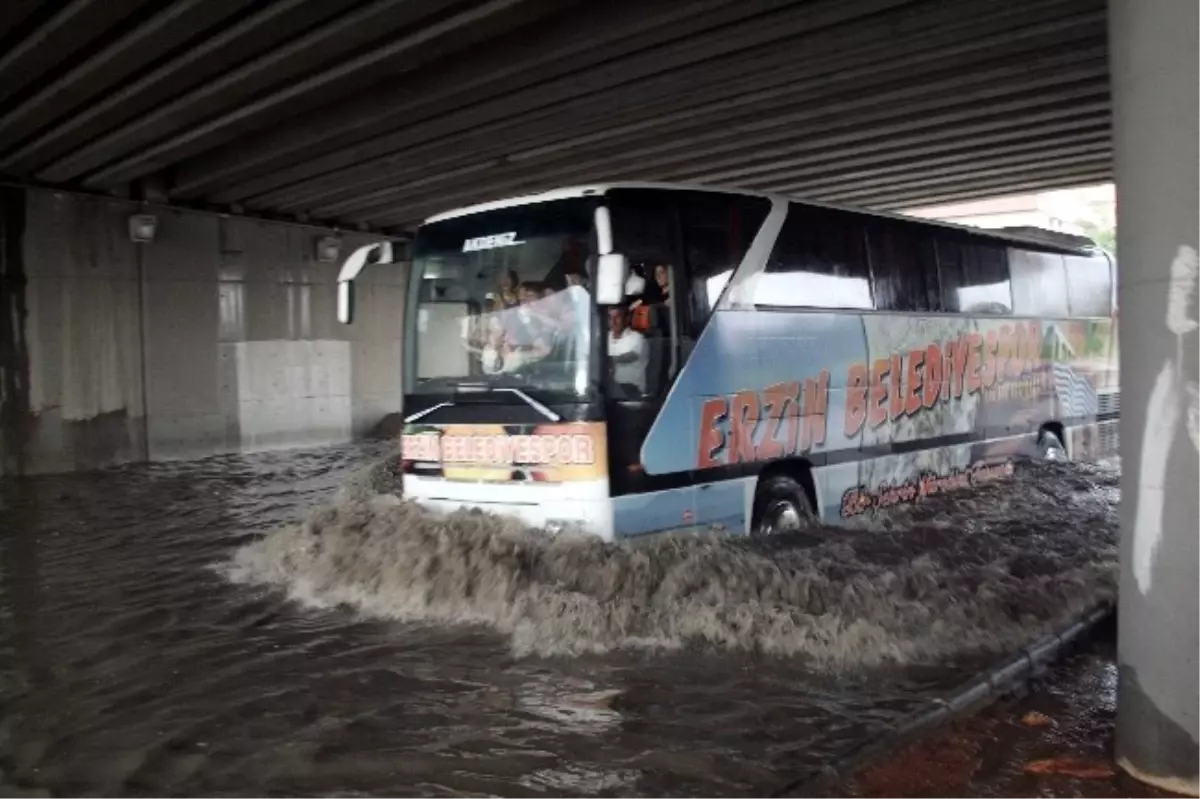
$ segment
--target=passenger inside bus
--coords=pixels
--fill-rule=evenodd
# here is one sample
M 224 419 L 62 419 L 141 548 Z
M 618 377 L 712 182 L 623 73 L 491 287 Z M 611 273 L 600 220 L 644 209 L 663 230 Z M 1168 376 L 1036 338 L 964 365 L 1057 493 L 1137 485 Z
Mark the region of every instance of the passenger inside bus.
M 633 267 L 631 277 L 626 287 L 626 301 L 630 311 L 629 322 L 630 327 L 645 337 L 647 356 L 645 391 L 648 395 L 656 395 L 668 379 L 669 359 L 671 342 L 670 289 L 670 264 L 662 257 L 653 257 Z M 646 280 L 644 274 L 648 274 L 654 279 Z M 652 268 L 646 264 L 655 264 Z
M 572 302 L 550 286 L 533 281 L 523 281 L 518 287 L 519 306 L 507 309 L 497 295 L 488 295 L 482 315 L 474 317 L 466 347 L 480 356 L 480 368 L 486 373 L 515 372 L 547 359 L 569 363 L 572 357 L 572 341 L 575 335 L 576 318 Z
M 550 352 L 550 327 L 547 320 L 532 306 L 541 299 L 540 286 L 532 281 L 520 283 L 519 292 L 520 306 L 506 314 L 502 325 L 503 337 L 502 344 L 503 372 L 518 371 L 523 367 L 545 358 Z
M 626 282 L 624 303 L 629 311 L 628 324 L 631 328 L 645 335 L 650 333 L 652 328 L 650 311 L 652 294 L 644 277 L 645 269 L 644 264 L 638 263 L 631 266 L 630 274 Z
M 643 265 L 636 265 L 633 271 L 638 275 L 642 287 L 638 294 L 630 304 L 631 309 L 640 307 L 644 305 L 661 305 L 669 301 L 670 293 L 670 268 L 668 264 L 659 261 L 649 270 Z M 648 271 L 654 279 L 649 281 L 645 280 L 644 276 Z
M 478 316 L 475 321 L 476 339 L 468 348 L 480 356 L 480 367 L 485 374 L 495 374 L 503 369 L 505 344 L 503 323 L 500 313 L 504 307 L 499 297 L 489 296 L 487 300 L 486 311 L 481 320 Z
M 461 344 L 476 359 L 477 369 L 484 374 L 522 373 L 534 381 L 543 376 L 566 380 L 581 356 L 576 351 L 578 336 L 587 336 L 575 305 L 581 298 L 568 293 L 577 286 L 587 292 L 586 262 L 581 244 L 566 242 L 556 264 L 540 280 L 520 279 L 534 276 L 504 267 L 493 280 L 496 289 L 485 294 L 483 300 L 464 320 Z M 489 279 L 484 269 L 476 278 L 481 281 Z
M 643 396 L 646 392 L 646 377 L 649 351 L 646 339 L 641 333 L 630 328 L 628 324 L 628 310 L 618 306 L 610 309 L 610 332 L 608 338 L 609 367 L 612 383 L 615 389 L 629 398 Z
M 669 277 L 669 266 L 664 263 L 657 263 L 653 269 L 654 283 L 657 296 L 652 300 L 656 303 L 664 303 L 669 301 L 670 292 Z
M 498 291 L 488 294 L 484 304 L 471 323 L 463 346 L 479 357 L 479 367 L 484 374 L 519 373 L 535 367 L 538 372 L 558 366 L 565 368 L 575 361 L 574 346 L 578 323 L 573 301 L 564 293 L 572 287 L 587 288 L 586 276 L 576 265 L 576 252 L 567 246 L 561 259 L 542 281 L 520 280 L 515 270 L 507 269 L 500 273 Z M 626 286 L 624 306 L 610 310 L 610 381 L 618 395 L 631 398 L 653 395 L 665 378 L 667 349 L 669 345 L 669 316 L 666 303 L 670 295 L 670 268 L 662 258 L 653 258 L 635 265 Z M 551 281 L 559 281 L 558 291 Z
M 516 271 L 510 268 L 500 272 L 499 282 L 498 299 L 503 307 L 515 307 L 519 302 L 519 297 L 517 292 L 519 280 Z

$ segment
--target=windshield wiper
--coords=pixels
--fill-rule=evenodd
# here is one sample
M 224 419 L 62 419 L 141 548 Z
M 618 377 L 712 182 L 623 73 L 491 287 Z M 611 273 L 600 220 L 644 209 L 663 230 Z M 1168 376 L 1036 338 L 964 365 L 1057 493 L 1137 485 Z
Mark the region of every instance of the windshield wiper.
M 551 421 L 557 422 L 562 420 L 561 416 L 542 403 L 531 397 L 520 389 L 508 387 L 494 387 L 483 384 L 462 384 L 456 387 L 456 391 L 475 392 L 485 393 L 498 392 L 510 393 L 518 397 L 535 410 Z M 449 401 L 445 401 L 415 413 L 405 418 L 405 423 L 410 423 L 445 407 L 452 407 L 456 403 Z
M 454 406 L 454 402 L 445 401 L 432 406 L 410 415 L 404 418 L 405 423 L 411 423 L 442 408 Z
M 491 389 L 491 391 L 512 393 L 520 398 L 532 408 L 540 413 L 550 420 L 556 422 L 561 420 L 561 416 L 540 402 L 531 397 L 520 389 L 512 388 L 497 387 Z

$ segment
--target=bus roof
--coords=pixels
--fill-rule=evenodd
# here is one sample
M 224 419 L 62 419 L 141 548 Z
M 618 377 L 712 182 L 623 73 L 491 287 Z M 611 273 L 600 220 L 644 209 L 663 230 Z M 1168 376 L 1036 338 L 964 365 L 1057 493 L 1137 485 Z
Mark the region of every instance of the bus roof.
M 1031 227 L 999 229 L 981 228 L 881 211 L 810 200 L 794 196 L 759 192 L 734 187 L 694 184 L 657 182 L 618 181 L 614 182 L 571 186 L 471 205 L 433 215 L 424 220 L 425 224 L 506 208 L 565 199 L 592 196 L 601 196 L 614 189 L 644 189 L 700 191 L 777 199 L 809 206 L 836 209 L 846 212 L 950 229 L 1022 246 L 1071 254 L 1095 254 L 1101 249 L 1085 237 Z

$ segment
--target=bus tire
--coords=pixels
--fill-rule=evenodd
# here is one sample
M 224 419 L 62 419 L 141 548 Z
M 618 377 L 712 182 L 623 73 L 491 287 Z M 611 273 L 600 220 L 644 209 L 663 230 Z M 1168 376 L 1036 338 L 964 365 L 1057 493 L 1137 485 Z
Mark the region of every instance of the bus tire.
M 1045 460 L 1058 461 L 1066 461 L 1068 457 L 1066 450 L 1061 440 L 1056 432 L 1049 430 L 1043 430 L 1039 437 L 1038 446 L 1040 457 Z
M 814 526 L 817 521 L 810 499 L 802 484 L 787 474 L 774 474 L 760 481 L 755 494 L 751 532 L 753 537 L 768 537 L 799 532 Z

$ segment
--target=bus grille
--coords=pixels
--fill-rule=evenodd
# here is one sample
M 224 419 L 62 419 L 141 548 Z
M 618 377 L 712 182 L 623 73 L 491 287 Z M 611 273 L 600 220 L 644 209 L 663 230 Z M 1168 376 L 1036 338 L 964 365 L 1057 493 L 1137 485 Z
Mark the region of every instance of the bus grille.
M 1098 413 L 1101 415 L 1119 415 L 1121 407 L 1121 394 L 1119 389 L 1100 393 L 1098 397 Z
M 1119 455 L 1120 449 L 1120 425 L 1116 421 L 1099 425 L 1099 451 L 1105 455 L 1112 456 Z

